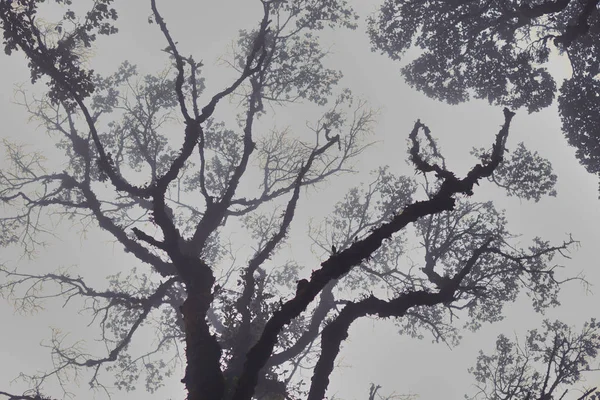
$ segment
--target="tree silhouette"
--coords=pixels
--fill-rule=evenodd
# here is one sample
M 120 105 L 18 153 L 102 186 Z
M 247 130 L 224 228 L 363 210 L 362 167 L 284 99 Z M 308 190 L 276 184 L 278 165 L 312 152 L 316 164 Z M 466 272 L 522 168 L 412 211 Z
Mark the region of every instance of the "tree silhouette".
M 600 17 L 597 0 L 495 1 L 478 1 L 450 2 L 425 0 L 405 1 L 387 0 L 375 17 L 371 18 L 369 32 L 374 48 L 395 59 L 401 59 L 408 49 L 415 46 L 424 51 L 402 68 L 402 74 L 410 85 L 431 97 L 455 104 L 466 101 L 471 97 L 514 108 L 525 107 L 531 113 L 551 105 L 557 94 L 562 127 L 569 144 L 577 149 L 576 156 L 590 173 L 600 174 L 600 127 L 598 94 L 600 88 L 597 78 L 600 63 L 597 56 L 600 44 Z M 548 69 L 553 53 L 565 54 L 573 73 L 559 87 Z
M 497 338 L 495 354 L 489 356 L 480 351 L 476 366 L 470 370 L 477 380 L 478 393 L 470 399 L 504 399 L 508 400 L 527 399 L 564 399 L 569 390 L 568 386 L 581 380 L 582 373 L 597 370 L 591 363 L 598 354 L 600 336 L 598 323 L 593 319 L 586 323 L 580 333 L 575 332 L 565 324 L 559 321 L 552 322 L 545 320 L 541 331 L 536 329 L 528 332 L 524 342 L 512 341 L 502 334 Z M 580 400 L 595 399 L 599 393 L 595 386 L 584 390 L 576 397 Z
M 3 266 L 0 292 L 23 311 L 35 310 L 48 297 L 81 298 L 81 306 L 98 328 L 107 353 L 98 355 L 64 343 L 65 334 L 55 331 L 51 343 L 54 370 L 27 377 L 32 391 L 19 395 L 1 394 L 13 399 L 36 398 L 51 378 L 66 384 L 75 371 L 89 370 L 91 387 L 101 387 L 104 368 L 114 373 L 119 388 L 131 391 L 142 377 L 151 393 L 177 370 L 177 360 L 184 358 L 185 372 L 181 380 L 190 399 L 324 399 L 336 357 L 352 323 L 361 317 L 395 318 L 401 331 L 418 337 L 428 330 L 438 339 L 454 344 L 459 338 L 452 319 L 457 312 L 467 316 L 469 329 L 501 319 L 503 306 L 525 290 L 537 312 L 558 304 L 559 285 L 569 279 L 557 278 L 552 258 L 575 244 L 571 238 L 556 246 L 537 237 L 527 248 L 516 247 L 504 217 L 490 202 L 478 203 L 469 198 L 482 178 L 497 182 L 511 194 L 535 199 L 552 192 L 555 178 L 546 160 L 523 149 L 517 157 L 503 159 L 513 112 L 504 109 L 504 121 L 490 149 L 477 151 L 480 160 L 460 179 L 447 166 L 428 127 L 417 121 L 408 136 L 410 160 L 425 182 L 419 193 L 415 179 L 394 174 L 393 167 L 381 166 L 370 184 L 350 189 L 321 226 L 310 226 L 309 235 L 323 250 L 322 260 L 309 274 L 294 261 L 274 262 L 289 234 L 303 190 L 350 170 L 349 162 L 361 154 L 375 116 L 365 102 L 336 87 L 342 73 L 325 68 L 318 33 L 325 28 L 355 27 L 355 14 L 345 1 L 261 1 L 264 15 L 255 30 L 241 32 L 230 64 L 238 77 L 216 94 L 206 95 L 201 63 L 182 52 L 153 0 L 149 22 L 157 25 L 168 45 L 164 50 L 174 65 L 164 73 L 139 77 L 135 66 L 124 62 L 114 74 L 103 77 L 86 68 L 84 56 L 99 35 L 117 35 L 112 0 L 96 0 L 82 19 L 70 8 L 71 1 L 56 0 L 66 12 L 59 23 L 39 22 L 38 11 L 43 1 L 0 1 L 0 18 L 6 54 L 21 50 L 28 59 L 32 82 L 44 81 L 49 87 L 42 99 L 23 94 L 22 104 L 52 135 L 65 157 L 64 171 L 47 172 L 42 155 L 7 141 L 7 152 L 11 165 L 0 173 L 0 199 L 13 213 L 0 219 L 3 246 L 19 246 L 30 255 L 49 231 L 43 216 L 58 214 L 64 219 L 87 221 L 109 233 L 138 264 L 109 278 L 108 288 L 99 288 L 81 276 L 64 271 L 29 273 Z M 321 116 L 307 124 L 308 139 L 283 129 L 266 133 L 260 120 L 277 108 L 302 99 L 321 107 Z M 411 223 L 422 240 L 425 257 L 422 266 L 406 268 L 401 264 L 405 229 Z M 238 261 L 222 235 L 230 226 L 244 227 L 255 248 L 246 261 Z M 154 326 L 159 344 L 138 358 L 129 349 L 144 324 Z M 215 113 L 231 95 L 240 100 L 236 129 Z M 314 369 L 308 390 L 296 371 Z M 531 173 L 513 174 L 524 157 Z M 242 178 L 257 182 L 254 192 L 243 187 Z M 179 343 L 185 344 L 185 355 L 177 354 Z

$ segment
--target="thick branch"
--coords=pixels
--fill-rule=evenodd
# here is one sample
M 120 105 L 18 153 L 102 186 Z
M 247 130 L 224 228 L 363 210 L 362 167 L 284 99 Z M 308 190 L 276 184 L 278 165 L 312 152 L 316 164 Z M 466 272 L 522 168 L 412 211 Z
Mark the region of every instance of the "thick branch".
M 126 251 L 131 253 L 141 260 L 153 266 L 159 274 L 164 277 L 175 275 L 177 272 L 173 264 L 168 263 L 164 261 L 159 257 L 153 254 L 146 248 L 136 241 L 130 238 L 122 228 L 115 224 L 113 220 L 104 215 L 101 209 L 100 203 L 95 194 L 89 187 L 81 185 L 80 188 L 86 199 L 89 207 L 98 221 L 100 227 L 108 231 L 124 246 Z
M 527 18 L 532 19 L 540 17 L 546 15 L 556 13 L 562 11 L 567 7 L 571 0 L 558 0 L 556 1 L 546 1 L 540 4 L 536 4 L 532 6 L 528 5 L 522 5 L 519 9 L 520 13 Z
M 255 145 L 252 139 L 252 128 L 255 115 L 259 110 L 260 87 L 253 83 L 253 91 L 250 97 L 244 130 L 244 137 L 243 141 L 244 145 L 243 153 L 240 162 L 236 167 L 227 185 L 227 190 L 221 199 L 214 203 L 210 201 L 207 205 L 207 209 L 202 219 L 198 225 L 191 240 L 193 247 L 196 251 L 200 251 L 202 247 L 210 235 L 221 223 L 229 207 L 234 196 L 241 178 L 245 172 L 252 152 L 254 151 Z
M 0 391 L 0 395 L 8 397 L 8 400 L 47 400 L 45 399 L 47 398 L 43 398 L 38 394 L 33 396 L 31 395 L 24 395 L 26 394 L 20 395 L 16 395 L 12 394 L 2 391 Z M 47 399 L 50 400 L 48 397 Z
M 255 346 L 249 351 L 243 373 L 240 378 L 238 387 L 233 400 L 250 400 L 257 382 L 259 372 L 267 362 L 272 352 L 278 336 L 284 325 L 288 324 L 301 313 L 316 296 L 331 280 L 339 278 L 350 271 L 350 269 L 369 257 L 380 247 L 384 239 L 390 239 L 392 235 L 422 217 L 453 209 L 455 202 L 454 195 L 458 193 L 470 194 L 474 185 L 481 179 L 490 176 L 503 157 L 505 143 L 513 113 L 506 109 L 504 111 L 505 122 L 496 139 L 489 163 L 478 164 L 462 179 L 458 179 L 450 172 L 443 170 L 438 166 L 431 166 L 421 158 L 418 152 L 418 142 L 415 137 L 420 126 L 418 121 L 410 137 L 413 144 L 411 151 L 413 161 L 421 171 L 441 170 L 444 181 L 439 190 L 430 200 L 417 202 L 407 206 L 389 222 L 376 229 L 364 239 L 356 242 L 348 248 L 333 255 L 321 264 L 321 268 L 312 273 L 311 279 L 295 297 L 284 304 L 282 308 L 276 312 L 267 323 L 261 337 Z
M 251 311 L 250 307 L 255 288 L 255 282 L 254 273 L 269 257 L 278 244 L 282 242 L 286 235 L 289 227 L 294 218 L 296 206 L 300 195 L 300 191 L 304 178 L 310 169 L 315 159 L 340 140 L 338 135 L 336 140 L 331 140 L 323 146 L 314 150 L 300 170 L 295 181 L 293 194 L 288 203 L 281 223 L 278 231 L 252 259 L 249 264 L 244 275 L 244 290 L 236 305 L 238 311 L 242 317 L 239 331 L 235 343 L 234 359 L 230 365 L 229 372 L 233 376 L 237 376 L 242 370 L 245 355 L 251 344 Z
M 567 26 L 563 34 L 555 38 L 554 43 L 565 47 L 568 47 L 578 38 L 588 33 L 590 27 L 588 20 L 592 13 L 597 10 L 599 0 L 588 0 L 585 5 L 575 24 Z
M 377 299 L 372 296 L 358 303 L 350 303 L 341 311 L 339 316 L 323 330 L 321 344 L 322 352 L 313 374 L 312 383 L 308 400 L 323 399 L 329 382 L 329 377 L 333 369 L 335 360 L 340 349 L 341 342 L 347 338 L 349 328 L 353 321 L 362 316 L 376 314 L 383 318 L 392 316 L 399 317 L 404 316 L 409 309 L 416 306 L 424 305 L 431 306 L 443 303 L 449 303 L 455 300 L 454 296 L 464 278 L 468 275 L 479 258 L 485 251 L 492 239 L 490 238 L 483 245 L 476 249 L 463 268 L 451 279 L 439 284 L 439 292 L 434 294 L 424 291 L 408 292 L 389 302 Z
M 321 355 L 315 367 L 312 379 L 312 383 L 307 400 L 320 400 L 324 398 L 329 381 L 329 377 L 334 367 L 334 361 L 340 350 L 341 343 L 347 336 L 350 325 L 357 319 L 364 316 L 377 314 L 380 318 L 397 317 L 403 316 L 408 309 L 417 306 L 431 306 L 451 301 L 453 293 L 430 293 L 423 291 L 417 291 L 404 294 L 388 302 L 371 296 L 357 303 L 350 303 L 342 310 L 337 318 L 323 329 L 321 344 Z
M 327 315 L 333 308 L 335 304 L 332 292 L 334 286 L 337 281 L 332 281 L 321 291 L 319 303 L 312 315 L 310 323 L 304 332 L 292 346 L 282 351 L 271 356 L 266 365 L 267 368 L 284 363 L 297 356 L 318 336 L 319 328 Z

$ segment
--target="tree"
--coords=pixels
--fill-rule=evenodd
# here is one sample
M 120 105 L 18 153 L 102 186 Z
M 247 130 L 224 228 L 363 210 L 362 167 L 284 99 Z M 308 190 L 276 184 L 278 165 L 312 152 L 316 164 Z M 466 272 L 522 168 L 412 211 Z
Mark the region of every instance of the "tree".
M 421 0 L 386 0 L 377 15 L 371 19 L 369 31 L 373 47 L 397 61 L 414 45 L 423 51 L 402 69 L 402 75 L 411 86 L 434 98 L 454 104 L 467 101 L 471 97 L 514 108 L 525 107 L 531 113 L 551 105 L 557 94 L 562 127 L 569 144 L 576 148 L 576 156 L 590 173 L 600 174 L 600 146 L 598 93 L 600 88 L 597 78 L 600 64 L 596 56 L 600 40 L 600 17 L 597 0 L 495 1 L 466 1 L 456 2 Z M 566 55 L 573 73 L 558 87 L 548 68 L 555 58 L 550 57 L 555 53 Z
M 462 179 L 448 168 L 428 128 L 418 120 L 409 135 L 409 159 L 423 179 L 420 192 L 414 179 L 395 174 L 392 167 L 380 167 L 369 185 L 350 189 L 321 226 L 310 229 L 310 237 L 324 250 L 320 264 L 310 273 L 287 259 L 282 247 L 290 233 L 303 188 L 314 186 L 350 169 L 348 163 L 361 154 L 375 115 L 364 102 L 336 87 L 342 73 L 325 68 L 318 33 L 325 28 L 354 28 L 356 15 L 345 1 L 261 1 L 263 16 L 256 29 L 242 32 L 229 65 L 238 72 L 232 83 L 206 99 L 202 63 L 183 53 L 153 0 L 149 22 L 157 25 L 168 45 L 164 50 L 173 65 L 166 73 L 139 77 L 136 67 L 126 62 L 112 75 L 102 77 L 87 67 L 86 52 L 101 35 L 116 35 L 117 12 L 108 0 L 95 1 L 82 19 L 68 0 L 55 1 L 66 12 L 58 23 L 43 22 L 37 15 L 46 1 L 0 1 L 0 18 L 6 54 L 21 51 L 28 58 L 32 81 L 44 81 L 49 89 L 41 99 L 23 94 L 23 105 L 52 135 L 64 155 L 64 170 L 48 172 L 39 153 L 26 153 L 19 144 L 6 143 L 11 166 L 0 174 L 0 198 L 13 212 L 2 218 L 2 246 L 19 246 L 30 255 L 48 231 L 49 215 L 57 214 L 68 220 L 89 221 L 110 234 L 139 265 L 109 278 L 109 286 L 101 289 L 81 276 L 62 271 L 27 273 L 4 266 L 0 292 L 23 310 L 34 310 L 47 297 L 80 298 L 82 310 L 91 316 L 108 351 L 96 356 L 82 348 L 63 344 L 64 336 L 57 332 L 51 343 L 55 369 L 29 378 L 32 391 L 21 395 L 0 394 L 13 399 L 39 397 L 51 377 L 66 384 L 74 370 L 89 369 L 91 387 L 101 387 L 104 367 L 115 373 L 117 387 L 131 391 L 142 376 L 150 392 L 177 370 L 177 355 L 166 357 L 180 343 L 185 343 L 185 385 L 189 399 L 275 399 L 305 397 L 317 400 L 325 396 L 336 357 L 352 323 L 362 317 L 396 318 L 400 331 L 418 337 L 429 331 L 439 340 L 456 344 L 459 330 L 452 321 L 456 313 L 468 316 L 468 329 L 502 319 L 503 306 L 525 291 L 538 312 L 558 304 L 559 286 L 570 278 L 559 277 L 550 261 L 576 243 L 571 238 L 556 246 L 538 237 L 526 248 L 517 247 L 504 217 L 491 202 L 472 201 L 474 186 L 487 177 L 514 195 L 536 199 L 552 192 L 556 178 L 546 160 L 522 147 L 512 158 L 503 157 L 513 112 L 504 108 L 504 121 L 490 149 L 474 151 L 481 158 Z M 300 99 L 317 105 L 321 115 L 307 124 L 309 139 L 283 129 L 265 133 L 264 118 Z M 417 268 L 403 268 L 400 262 L 409 223 L 422 241 L 425 262 Z M 229 250 L 225 231 L 239 226 L 246 228 L 255 247 L 243 263 Z M 136 358 L 130 348 L 144 325 L 154 324 L 159 345 Z M 226 98 L 238 98 L 237 128 L 216 117 Z M 308 390 L 296 371 L 314 367 Z M 242 178 L 258 181 L 254 191 L 241 187 Z M 371 387 L 370 397 L 378 397 L 377 386 Z M 55 291 L 41 291 L 50 282 Z
M 470 399 L 504 399 L 508 400 L 525 399 L 564 399 L 569 390 L 567 386 L 580 381 L 582 373 L 597 370 L 590 364 L 597 355 L 600 344 L 599 326 L 597 320 L 593 319 L 585 323 L 581 332 L 577 333 L 560 321 L 551 322 L 546 320 L 541 331 L 536 329 L 529 331 L 523 343 L 512 341 L 502 334 L 497 338 L 495 354 L 488 356 L 481 351 L 476 365 L 471 371 L 477 380 L 479 392 Z M 593 387 L 582 391 L 578 399 L 596 399 L 600 393 Z

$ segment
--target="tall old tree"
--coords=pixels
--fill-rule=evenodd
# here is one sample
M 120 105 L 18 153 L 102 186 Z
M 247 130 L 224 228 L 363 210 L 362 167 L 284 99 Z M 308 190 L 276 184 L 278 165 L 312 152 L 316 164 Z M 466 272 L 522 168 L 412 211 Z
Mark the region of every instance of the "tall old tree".
M 372 128 L 375 114 L 349 91 L 336 87 L 342 73 L 326 68 L 318 34 L 324 29 L 355 28 L 355 13 L 345 0 L 256 1 L 264 14 L 254 30 L 242 31 L 229 64 L 236 72 L 236 78 L 215 94 L 205 90 L 202 66 L 173 36 L 156 0 L 150 0 L 150 22 L 163 33 L 165 58 L 173 64 L 167 72 L 140 77 L 135 66 L 125 61 L 111 76 L 100 76 L 90 69 L 89 51 L 100 35 L 117 36 L 117 12 L 109 0 L 73 4 L 70 0 L 40 1 L 0 1 L 0 20 L 6 54 L 18 52 L 27 56 L 32 82 L 42 81 L 49 87 L 43 97 L 23 95 L 23 106 L 45 127 L 63 154 L 62 168 L 49 172 L 40 153 L 27 152 L 17 143 L 5 142 L 10 165 L 0 173 L 0 199 L 9 212 L 0 218 L 2 247 L 17 246 L 30 253 L 49 231 L 79 219 L 108 232 L 139 264 L 127 264 L 104 285 L 64 271 L 31 273 L 3 265 L 0 292 L 23 311 L 35 310 L 47 297 L 79 298 L 107 351 L 97 355 L 76 346 L 65 346 L 59 333 L 52 338 L 53 370 L 27 377 L 32 390 L 19 395 L 0 392 L 9 399 L 31 399 L 62 394 L 44 392 L 49 379 L 67 385 L 73 371 L 88 370 L 91 387 L 102 387 L 109 369 L 121 389 L 130 390 L 142 379 L 151 393 L 177 370 L 177 344 L 185 345 L 183 382 L 189 399 L 323 399 L 336 358 L 353 322 L 364 317 L 395 318 L 402 333 L 418 336 L 429 330 L 438 340 L 457 343 L 459 329 L 452 317 L 463 314 L 470 330 L 502 318 L 503 306 L 525 291 L 537 312 L 558 304 L 559 285 L 569 278 L 558 276 L 551 258 L 571 247 L 572 239 L 556 246 L 538 237 L 525 248 L 517 247 L 503 215 L 492 203 L 472 201 L 473 187 L 486 178 L 506 189 L 508 194 L 536 200 L 552 192 L 556 177 L 547 161 L 522 147 L 505 158 L 505 146 L 513 113 L 505 108 L 503 124 L 488 149 L 473 151 L 480 158 L 464 177 L 457 177 L 447 166 L 428 127 L 417 121 L 409 134 L 409 158 L 419 174 L 418 180 L 393 173 L 395 166 L 378 168 L 369 184 L 350 189 L 320 226 L 311 226 L 307 234 L 322 250 L 319 264 L 302 267 L 286 256 L 283 244 L 289 236 L 304 235 L 291 229 L 304 189 L 332 179 L 351 168 L 350 164 L 368 145 L 364 137 Z M 271 129 L 278 110 L 300 100 L 319 106 L 320 116 L 308 122 L 302 132 Z M 252 242 L 252 253 L 243 261 L 229 250 L 227 234 L 242 227 L 248 231 L 243 243 Z M 416 268 L 400 262 L 408 232 L 419 238 L 424 259 Z M 159 344 L 139 357 L 130 352 L 143 325 L 155 328 Z M 217 118 L 218 110 L 227 110 L 226 98 L 238 102 L 237 116 Z M 53 23 L 39 14 L 55 15 L 57 7 L 63 17 Z M 310 383 L 304 382 L 298 371 L 310 369 Z M 378 396 L 378 386 L 371 386 L 370 398 Z
M 590 173 L 600 174 L 600 84 L 598 80 L 600 44 L 600 15 L 597 0 L 505 0 L 495 1 L 481 0 L 452 2 L 431 0 L 386 0 L 377 14 L 371 18 L 369 31 L 374 48 L 397 60 L 401 59 L 408 49 L 415 46 L 423 51 L 402 68 L 402 74 L 410 85 L 432 97 L 454 104 L 467 101 L 471 96 L 513 108 L 525 107 L 530 113 L 549 106 L 558 94 L 559 110 L 565 135 L 570 145 L 577 149 L 577 157 Z M 565 56 L 573 71 L 559 86 L 547 68 L 554 52 Z

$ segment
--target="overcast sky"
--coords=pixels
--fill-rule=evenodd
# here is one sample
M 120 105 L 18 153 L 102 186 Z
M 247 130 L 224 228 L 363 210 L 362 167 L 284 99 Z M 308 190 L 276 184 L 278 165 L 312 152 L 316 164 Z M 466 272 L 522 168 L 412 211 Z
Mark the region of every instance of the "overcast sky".
M 406 164 L 406 139 L 416 119 L 428 125 L 438 139 L 450 169 L 462 174 L 475 162 L 469 153 L 472 147 L 489 147 L 503 120 L 502 109 L 477 100 L 460 106 L 450 106 L 433 101 L 404 85 L 398 72 L 401 65 L 371 51 L 363 19 L 376 8 L 377 2 L 351 0 L 362 19 L 356 31 L 327 32 L 323 41 L 331 46 L 332 54 L 326 65 L 345 72 L 340 86 L 349 88 L 380 111 L 373 139 L 379 142 L 363 155 L 356 168 L 364 172 L 388 163 L 395 171 L 413 175 L 413 168 Z M 543 317 L 535 314 L 526 301 L 506 308 L 506 320 L 472 334 L 465 331 L 462 345 L 450 351 L 444 344 L 432 344 L 430 336 L 420 341 L 397 335 L 394 323 L 365 319 L 353 325 L 341 352 L 328 394 L 348 399 L 366 399 L 370 381 L 382 385 L 382 393 L 418 393 L 421 399 L 459 399 L 474 390 L 466 368 L 473 366 L 479 349 L 492 350 L 497 333 L 520 334 L 538 326 Z M 569 232 L 582 243 L 569 260 L 555 260 L 567 267 L 565 274 L 574 275 L 582 271 L 592 284 L 600 284 L 597 248 L 600 236 L 600 220 L 597 177 L 587 174 L 579 164 L 561 132 L 556 107 L 531 115 L 520 109 L 513 121 L 507 146 L 512 149 L 521 141 L 551 161 L 558 177 L 558 197 L 542 199 L 538 204 L 505 197 L 487 181 L 476 188 L 476 200 L 494 200 L 497 207 L 506 209 L 510 231 L 522 233 L 523 245 L 536 235 L 560 243 Z M 256 26 L 261 16 L 260 2 L 252 0 L 165 0 L 157 2 L 181 51 L 204 61 L 203 75 L 206 79 L 207 95 L 224 87 L 234 75 L 219 62 L 220 57 L 227 55 L 239 29 L 250 29 Z M 74 307 L 60 308 L 61 303 L 49 303 L 48 309 L 32 316 L 15 315 L 10 305 L 0 300 L 0 319 L 3 323 L 0 345 L 0 390 L 19 393 L 25 387 L 19 383 L 8 384 L 21 371 L 30 373 L 50 367 L 49 350 L 38 345 L 51 337 L 50 325 L 71 333 L 68 340 L 84 340 L 101 354 L 102 349 L 86 331 L 87 318 L 73 316 Z M 34 260 L 21 259 L 15 248 L 0 253 L 0 261 L 27 271 L 54 270 L 60 267 L 71 267 L 103 286 L 106 275 L 131 268 L 136 260 L 125 255 L 109 236 L 92 227 L 88 231 L 65 224 L 58 238 L 39 250 Z M 137 64 L 142 73 L 153 73 L 163 70 L 168 64 L 166 54 L 160 51 L 166 44 L 157 27 L 146 23 L 150 10 L 148 1 L 122 1 L 115 4 L 120 14 L 119 35 L 99 42 L 90 65 L 100 73 L 110 73 L 125 59 Z M 25 109 L 13 103 L 14 84 L 23 83 L 33 93 L 43 90 L 42 84 L 31 89 L 25 62 L 20 54 L 9 58 L 2 54 L 0 70 L 2 137 L 28 145 L 47 154 L 52 166 L 53 143 L 36 124 L 28 124 Z M 367 179 L 368 175 L 358 174 L 337 179 L 301 201 L 299 220 L 294 226 L 293 254 L 299 257 L 311 243 L 305 234 L 308 218 L 322 216 L 346 188 Z M 597 314 L 598 296 L 585 292 L 580 284 L 565 285 L 562 292 L 562 307 L 548 312 L 546 317 L 581 326 L 584 321 Z M 280 126 L 290 121 L 301 126 L 311 115 L 287 114 L 284 108 L 278 110 L 273 125 Z M 155 397 L 179 399 L 185 397 L 178 377 Z M 140 386 L 140 390 L 131 394 L 115 391 L 113 399 L 150 398 Z M 570 72 L 563 62 L 557 60 L 553 67 L 556 73 L 565 76 Z M 82 377 L 80 390 L 74 390 L 78 398 L 87 392 L 86 379 Z M 138 344 L 150 343 L 152 338 L 137 337 Z M 600 383 L 600 376 L 589 375 L 591 383 Z M 58 388 L 48 394 L 61 394 Z

